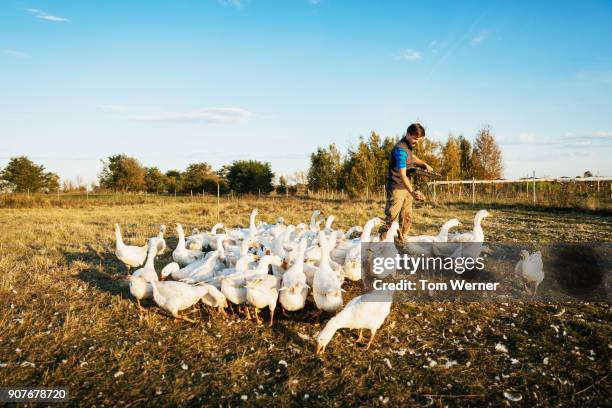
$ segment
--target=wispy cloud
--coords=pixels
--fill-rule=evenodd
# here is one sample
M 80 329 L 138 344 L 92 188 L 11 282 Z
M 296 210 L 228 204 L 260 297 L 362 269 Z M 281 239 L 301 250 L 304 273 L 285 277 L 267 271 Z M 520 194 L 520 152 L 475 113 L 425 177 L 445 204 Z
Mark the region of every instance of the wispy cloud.
M 321 4 L 322 0 L 308 0 L 308 2 L 312 5 L 316 5 L 314 6 Z
M 99 110 L 109 113 L 119 114 L 129 119 L 138 121 L 151 122 L 190 123 L 217 124 L 224 124 L 244 122 L 259 116 L 248 110 L 242 108 L 230 107 L 212 107 L 198 110 L 188 111 L 146 111 L 141 109 L 133 108 L 121 105 L 98 105 Z
M 524 132 L 514 136 L 500 136 L 499 139 L 500 144 L 506 146 L 525 145 L 534 146 L 557 147 L 567 149 L 604 148 L 612 148 L 612 131 L 597 131 L 595 132 L 585 132 L 578 135 L 573 132 L 568 132 L 559 136 L 542 136 L 529 132 Z
M 418 60 L 422 58 L 421 52 L 418 51 L 413 49 L 406 49 L 401 52 L 395 55 L 395 59 L 413 61 Z
M 39 9 L 31 8 L 29 8 L 24 10 L 30 13 L 35 17 L 41 19 L 54 22 L 67 22 L 71 21 L 68 18 L 52 15 L 45 12 Z
M 21 58 L 21 59 L 30 57 L 30 55 L 24 52 L 10 49 L 3 49 L 2 52 L 7 55 L 9 55 L 16 58 Z
M 481 30 L 480 32 L 473 37 L 472 36 L 471 43 L 473 45 L 477 45 L 481 43 L 487 39 L 489 35 L 489 34 L 488 30 Z
M 536 140 L 536 134 L 534 133 L 530 133 L 526 132 L 524 133 L 520 133 L 518 137 L 519 140 L 523 142 L 532 142 Z
M 242 8 L 247 5 L 250 1 L 251 0 L 217 0 L 218 2 L 219 3 L 225 6 L 230 6 L 236 8 Z

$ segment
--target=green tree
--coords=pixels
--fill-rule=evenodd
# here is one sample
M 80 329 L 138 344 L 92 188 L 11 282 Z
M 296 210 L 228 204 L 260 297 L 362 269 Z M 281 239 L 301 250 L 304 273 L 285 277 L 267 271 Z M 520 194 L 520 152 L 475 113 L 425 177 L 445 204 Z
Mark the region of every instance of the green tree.
M 272 181 L 274 177 L 271 166 L 268 162 L 262 162 L 251 160 L 239 160 L 232 163 L 224 172 L 228 181 L 230 189 L 239 193 L 249 193 L 256 194 L 260 191 L 263 193 L 269 193 L 274 190 Z
M 181 192 L 183 189 L 183 175 L 180 171 L 176 170 L 170 170 L 165 173 L 166 183 L 168 191 L 172 193 L 177 192 Z
M 460 178 L 461 174 L 461 154 L 460 145 L 458 139 L 451 135 L 450 134 L 448 140 L 442 148 L 442 163 L 440 171 L 442 175 L 450 180 L 456 180 Z
M 471 168 L 473 177 L 486 180 L 502 178 L 503 164 L 502 154 L 489 127 L 484 127 L 479 133 L 475 141 L 471 161 L 472 165 Z
M 100 185 L 108 189 L 124 191 L 142 191 L 145 187 L 145 169 L 136 159 L 123 154 L 110 156 L 107 161 L 102 160 L 103 165 L 103 169 L 99 176 Z
M 25 156 L 11 158 L 8 164 L 0 174 L 0 178 L 4 183 L 8 189 L 17 192 L 34 192 L 56 190 L 59 186 L 59 177 L 54 173 L 45 172 L 44 166 L 36 164 Z
M 156 193 L 162 192 L 166 190 L 166 176 L 156 167 L 147 167 L 145 175 L 145 184 L 147 192 Z
M 460 166 L 461 176 L 464 180 L 471 177 L 471 167 L 472 147 L 471 143 L 464 136 L 460 135 L 458 141 L 459 139 L 460 159 Z
M 284 176 L 280 176 L 278 184 L 276 187 L 276 192 L 279 194 L 285 194 L 287 191 L 288 185 L 287 180 Z
M 60 178 L 56 173 L 48 172 L 44 174 L 45 191 L 49 192 L 58 191 L 60 187 Z
M 323 189 L 339 189 L 342 170 L 342 160 L 340 152 L 335 144 L 331 144 L 327 149 L 319 147 L 316 152 L 311 154 L 310 161 L 310 165 L 307 176 L 308 185 L 310 189 L 317 191 Z
M 370 147 L 366 141 L 362 138 L 356 148 L 349 150 L 344 166 L 344 186 L 349 194 L 354 195 L 365 195 L 366 190 L 371 190 L 375 183 L 377 164 L 374 156 L 371 152 Z
M 220 178 L 213 170 L 211 166 L 207 163 L 203 162 L 204 163 L 194 163 L 189 165 L 187 169 L 183 174 L 183 190 L 187 191 L 191 190 L 199 192 L 204 191 L 215 194 L 217 190 L 217 184 Z

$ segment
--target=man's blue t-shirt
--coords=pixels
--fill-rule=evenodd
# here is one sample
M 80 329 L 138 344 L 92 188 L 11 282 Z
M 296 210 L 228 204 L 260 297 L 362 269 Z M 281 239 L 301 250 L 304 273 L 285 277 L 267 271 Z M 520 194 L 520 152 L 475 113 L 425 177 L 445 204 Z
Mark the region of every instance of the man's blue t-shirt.
M 400 169 L 402 168 L 406 168 L 407 166 L 407 156 L 408 152 L 400 147 L 396 146 L 393 150 L 393 156 L 394 162 L 392 166 L 394 168 Z

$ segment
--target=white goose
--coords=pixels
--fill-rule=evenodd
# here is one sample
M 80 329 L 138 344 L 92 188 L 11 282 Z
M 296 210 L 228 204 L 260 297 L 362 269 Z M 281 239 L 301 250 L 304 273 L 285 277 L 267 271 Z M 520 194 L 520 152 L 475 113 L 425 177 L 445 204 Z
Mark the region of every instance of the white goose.
M 525 290 L 531 295 L 535 296 L 539 285 L 544 279 L 543 263 L 540 250 L 531 254 L 525 250 L 521 250 L 520 254 L 522 259 L 518 261 L 515 267 L 515 274 L 522 277 L 524 280 Z M 533 292 L 528 288 L 528 284 L 534 284 Z
M 147 259 L 145 265 L 141 268 L 134 271 L 133 275 L 142 277 L 146 282 L 158 281 L 159 279 L 156 271 L 154 265 L 154 260 L 157 253 L 157 250 L 155 246 L 149 248 Z
M 247 298 L 247 291 L 245 287 L 247 280 L 251 278 L 268 274 L 269 266 L 272 265 L 281 265 L 281 260 L 277 256 L 267 255 L 262 257 L 259 263 L 255 269 L 248 270 L 244 272 L 238 272 L 221 278 L 221 291 L 231 303 L 238 305 L 246 304 Z
M 472 231 L 456 234 L 449 235 L 448 242 L 461 243 L 461 256 L 470 258 L 474 258 L 478 257 L 482 249 L 482 245 L 485 238 L 484 231 L 481 224 L 483 219 L 492 215 L 486 210 L 481 210 L 476 213 L 474 220 L 474 226 Z
M 269 326 L 271 327 L 273 323 L 274 312 L 277 304 L 278 296 L 278 287 L 279 279 L 272 275 L 261 275 L 247 281 L 245 286 L 247 302 L 255 308 L 255 318 L 259 324 L 262 322 L 258 314 L 258 310 L 263 308 L 268 307 L 270 311 L 270 321 Z
M 408 252 L 414 255 L 418 255 L 422 254 L 426 256 L 432 256 L 437 247 L 440 252 L 442 247 L 443 246 L 435 246 L 434 243 L 443 243 L 448 241 L 448 236 L 450 228 L 460 225 L 459 219 L 454 218 L 444 223 L 437 236 L 424 235 L 405 237 L 404 241 L 408 250 Z
M 313 290 L 313 296 L 318 309 L 328 312 L 334 312 L 340 308 L 343 304 L 341 283 L 340 278 L 333 270 L 330 265 L 329 248 L 328 241 L 322 230 L 319 234 L 319 243 L 322 247 L 321 256 L 321 260 L 318 268 L 314 274 L 313 282 L 312 286 Z
M 196 261 L 204 256 L 203 252 L 199 250 L 195 250 L 187 249 L 185 245 L 185 237 L 183 228 L 181 224 L 177 222 L 176 228 L 179 238 L 177 246 L 172 255 L 174 261 L 183 266 L 187 265 Z
M 119 260 L 127 266 L 129 273 L 130 267 L 136 268 L 143 265 L 147 256 L 148 244 L 141 247 L 137 246 L 131 246 L 125 245 L 123 241 L 119 224 L 115 224 L 116 247 L 115 254 Z
M 348 245 L 345 245 L 340 251 L 332 252 L 332 258 L 335 252 L 336 255 L 335 261 L 341 260 L 344 255 L 342 275 L 348 279 L 353 281 L 357 281 L 361 279 L 361 257 L 362 243 L 366 243 L 371 241 L 371 232 L 374 226 L 382 222 L 379 218 L 373 218 L 367 222 L 359 239 L 357 240 L 348 241 Z M 339 246 L 345 244 L 340 242 Z
M 306 248 L 306 241 L 304 238 L 300 243 L 297 250 L 297 256 L 293 265 L 286 271 L 282 277 L 282 282 L 281 287 L 279 290 L 279 300 L 284 309 L 288 311 L 294 311 L 302 309 L 304 307 L 309 287 L 306 281 L 306 276 L 304 273 L 304 252 Z
M 195 233 L 190 236 L 186 238 L 186 248 L 196 250 L 202 250 L 212 244 L 211 242 L 216 235 L 219 228 L 223 228 L 223 223 L 217 223 L 211 228 L 210 232 L 204 232 L 194 231 Z M 215 248 L 211 248 L 214 250 Z
M 381 224 L 382 220 L 377 217 L 369 220 L 365 225 L 362 231 L 360 238 L 350 240 L 342 241 L 335 247 L 331 253 L 331 259 L 336 262 L 340 264 L 345 264 L 347 253 L 353 248 L 359 248 L 362 241 L 363 242 L 370 242 L 372 229 L 377 225 Z
M 204 286 L 191 285 L 183 282 L 169 281 L 162 281 L 158 282 L 151 282 L 153 293 L 153 298 L 157 305 L 177 319 L 181 319 L 195 324 L 195 321 L 186 317 L 179 315 L 178 312 L 186 309 L 194 305 L 204 297 L 208 293 L 208 288 Z
M 483 229 L 481 225 L 482 221 L 485 217 L 491 216 L 491 213 L 486 210 L 481 210 L 476 213 L 474 220 L 474 226 L 472 231 L 461 233 L 449 234 L 448 238 L 448 242 L 463 242 L 467 243 L 474 242 L 484 242 L 484 233 Z
M 221 314 L 226 315 L 225 308 L 228 306 L 226 298 L 222 292 L 214 286 L 203 282 L 196 284 L 199 286 L 203 287 L 207 289 L 207 293 L 201 299 L 203 303 L 211 307 L 216 308 Z
M 366 351 L 371 345 L 377 331 L 381 326 L 390 312 L 392 301 L 391 295 L 383 293 L 384 299 L 378 299 L 379 294 L 366 293 L 351 300 L 344 309 L 331 319 L 316 337 L 316 354 L 323 354 L 328 344 L 337 330 L 342 328 L 355 329 L 360 330 L 357 342 L 363 340 L 362 329 L 370 329 L 371 335 L 366 347 Z
M 164 234 L 166 229 L 166 226 L 162 224 L 159 231 L 158 235 L 154 237 L 149 238 L 149 246 L 153 247 L 153 246 L 157 248 L 157 255 L 160 255 L 164 253 L 166 248 L 166 243 L 164 238 Z

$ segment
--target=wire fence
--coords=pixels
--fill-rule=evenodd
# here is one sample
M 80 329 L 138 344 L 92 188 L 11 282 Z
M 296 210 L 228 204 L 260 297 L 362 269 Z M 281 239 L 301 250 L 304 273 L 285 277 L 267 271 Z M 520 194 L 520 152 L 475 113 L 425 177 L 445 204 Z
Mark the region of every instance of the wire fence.
M 422 190 L 426 193 L 428 202 L 436 204 L 469 203 L 476 205 L 496 203 L 595 209 L 612 209 L 612 177 L 566 178 L 538 178 L 533 177 L 517 180 L 461 180 L 435 181 L 420 183 Z M 367 187 L 357 194 L 350 194 L 343 190 L 331 190 L 285 189 L 284 192 L 239 194 L 233 192 L 212 194 L 204 191 L 177 192 L 167 193 L 90 191 L 39 193 L 17 193 L 3 192 L 0 196 L 0 208 L 43 207 L 50 206 L 69 207 L 83 205 L 117 205 L 159 203 L 195 203 L 200 202 L 219 206 L 221 202 L 230 202 L 240 200 L 262 200 L 301 199 L 333 201 L 368 202 L 384 202 L 386 198 L 385 186 L 372 189 Z

